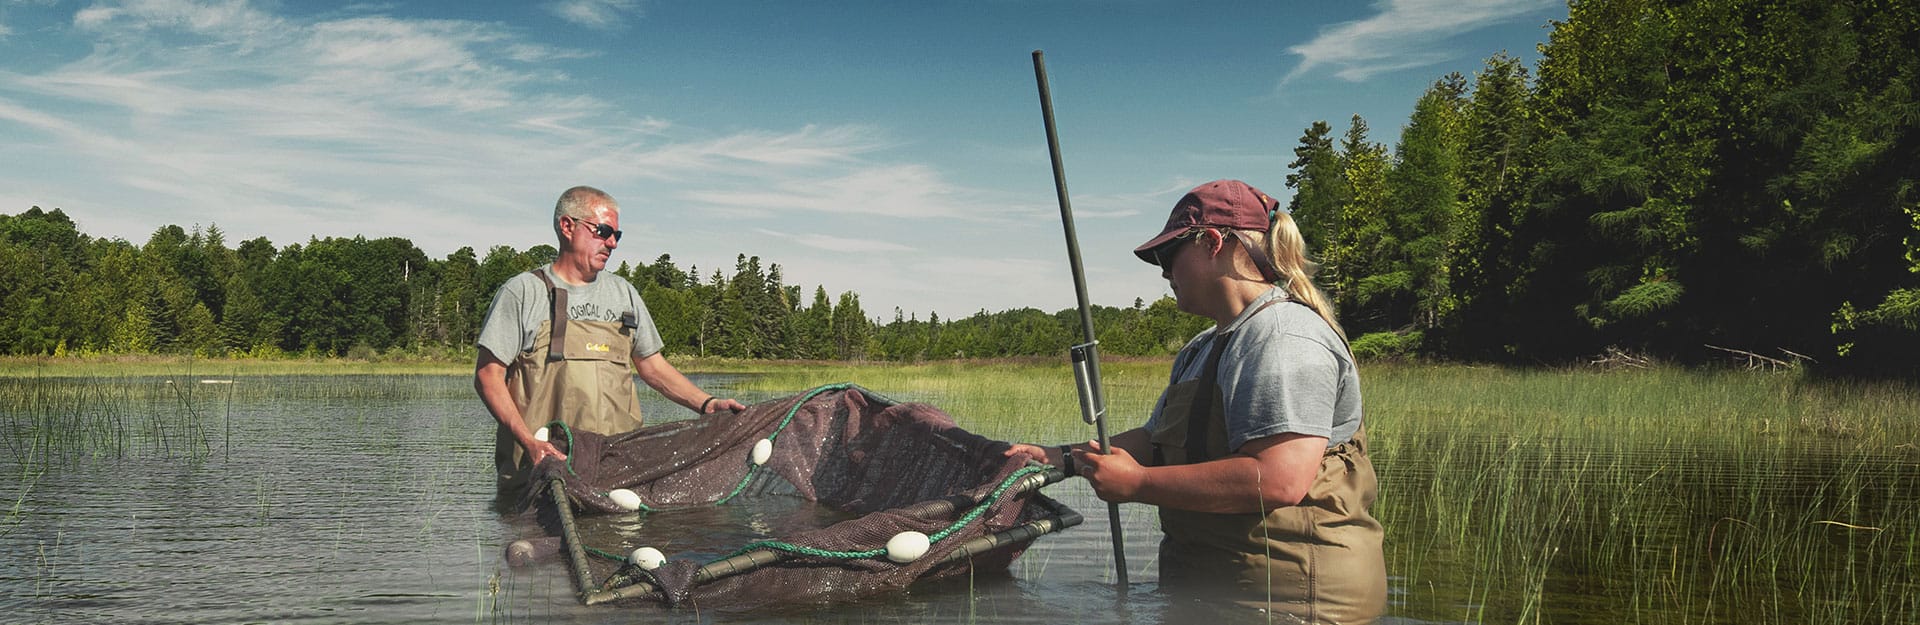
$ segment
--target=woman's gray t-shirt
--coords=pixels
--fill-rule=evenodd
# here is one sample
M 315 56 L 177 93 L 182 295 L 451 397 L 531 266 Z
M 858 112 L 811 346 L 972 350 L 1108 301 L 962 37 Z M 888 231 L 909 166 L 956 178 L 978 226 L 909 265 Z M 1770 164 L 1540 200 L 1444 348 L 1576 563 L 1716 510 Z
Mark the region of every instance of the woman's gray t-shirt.
M 1329 447 L 1349 440 L 1361 425 L 1362 407 L 1358 373 L 1344 341 L 1324 320 L 1306 306 L 1293 303 L 1282 288 L 1274 288 L 1257 298 L 1225 329 L 1235 333 L 1226 344 L 1219 366 L 1217 383 L 1224 401 L 1228 450 L 1237 450 L 1247 441 L 1288 432 L 1328 438 Z M 1177 355 L 1168 386 L 1199 378 L 1211 350 L 1217 327 L 1199 333 Z M 1152 430 L 1165 407 L 1167 396 L 1163 391 L 1146 426 Z M 1279 301 L 1262 312 L 1259 308 L 1274 299 Z

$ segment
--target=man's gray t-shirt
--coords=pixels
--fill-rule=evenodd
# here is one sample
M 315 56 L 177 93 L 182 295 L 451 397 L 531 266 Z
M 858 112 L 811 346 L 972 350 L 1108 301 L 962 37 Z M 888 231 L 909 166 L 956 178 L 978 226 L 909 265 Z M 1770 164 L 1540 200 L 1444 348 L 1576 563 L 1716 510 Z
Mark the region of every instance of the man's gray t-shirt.
M 1229 450 L 1237 450 L 1247 441 L 1288 432 L 1328 438 L 1329 447 L 1349 440 L 1359 428 L 1362 412 L 1358 373 L 1343 340 L 1312 309 L 1291 302 L 1283 289 L 1275 288 L 1257 298 L 1225 329 L 1235 333 L 1225 346 L 1216 379 L 1223 398 Z M 1201 332 L 1177 354 L 1168 386 L 1200 377 L 1218 327 Z M 1167 397 L 1163 391 L 1146 426 L 1150 430 L 1161 417 Z M 1274 299 L 1280 301 L 1255 315 L 1262 305 Z
M 545 283 L 530 272 L 521 272 L 508 280 L 496 291 L 475 344 L 503 362 L 511 364 L 519 353 L 532 349 L 541 322 L 552 319 L 551 298 Z M 637 361 L 659 352 L 663 347 L 663 342 L 638 291 L 627 281 L 614 273 L 603 271 L 586 285 L 573 285 L 553 276 L 552 265 L 544 268 L 555 285 L 566 290 L 569 320 L 617 322 L 625 312 L 632 311 L 638 326 L 633 333 L 632 357 Z

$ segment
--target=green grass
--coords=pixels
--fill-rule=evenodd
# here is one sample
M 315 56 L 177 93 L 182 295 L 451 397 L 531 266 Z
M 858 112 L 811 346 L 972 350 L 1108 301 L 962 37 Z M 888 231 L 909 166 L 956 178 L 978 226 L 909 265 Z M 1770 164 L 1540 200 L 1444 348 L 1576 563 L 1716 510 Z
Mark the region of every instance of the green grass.
M 851 382 L 899 401 L 919 401 L 934 404 L 955 417 L 963 427 L 991 438 L 1038 441 L 1087 440 L 1093 432 L 1083 421 L 1069 363 L 1020 360 L 985 361 L 947 361 L 917 364 L 795 364 L 768 369 L 738 384 L 743 390 L 777 392 L 808 388 L 835 382 Z M 1171 363 L 1166 360 L 1104 360 L 1101 365 L 1110 434 L 1142 423 L 1165 384 Z
M 1457 367 L 1377 367 L 1365 371 L 1368 415 L 1383 490 L 1375 512 L 1389 528 L 1389 569 L 1427 593 L 1410 593 L 1404 616 L 1496 622 L 1784 623 L 1789 622 L 1910 623 L 1920 618 L 1920 560 L 1915 557 L 1920 517 L 1919 401 L 1911 388 L 1890 384 L 1814 383 L 1790 373 L 1664 369 L 1617 372 L 1500 370 Z
M 1367 422 L 1382 491 L 1374 511 L 1388 529 L 1388 568 L 1407 591 L 1392 613 L 1418 619 L 1502 623 L 1913 623 L 1920 616 L 1920 418 L 1920 392 L 1897 384 L 1812 382 L 1798 374 L 1668 368 L 1623 371 L 1521 370 L 1445 365 L 1381 365 L 1362 368 Z M 1044 442 L 1087 439 L 1066 363 L 995 361 L 895 365 L 821 364 L 774 367 L 744 384 L 764 391 L 789 391 L 849 380 L 896 399 L 934 403 L 954 415 L 963 427 L 994 438 Z M 1165 382 L 1165 359 L 1103 362 L 1112 433 L 1141 424 Z

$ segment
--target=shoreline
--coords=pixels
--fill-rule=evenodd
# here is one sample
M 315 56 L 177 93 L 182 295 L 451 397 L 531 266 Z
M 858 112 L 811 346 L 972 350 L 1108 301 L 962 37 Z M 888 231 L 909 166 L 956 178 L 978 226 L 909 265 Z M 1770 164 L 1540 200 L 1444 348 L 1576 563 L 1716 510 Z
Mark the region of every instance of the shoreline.
M 96 355 L 88 356 L 0 356 L 0 378 L 133 376 L 334 375 L 396 374 L 431 375 L 472 375 L 472 360 L 424 357 L 360 359 L 337 357 L 302 358 L 204 357 L 169 355 Z M 667 358 L 685 373 L 758 373 L 778 370 L 932 366 L 958 364 L 977 366 L 1006 365 L 1068 365 L 1066 358 L 1018 357 L 908 361 L 865 360 L 861 361 L 766 359 L 760 360 L 673 355 Z M 1101 357 L 1104 363 L 1169 361 L 1170 357 Z

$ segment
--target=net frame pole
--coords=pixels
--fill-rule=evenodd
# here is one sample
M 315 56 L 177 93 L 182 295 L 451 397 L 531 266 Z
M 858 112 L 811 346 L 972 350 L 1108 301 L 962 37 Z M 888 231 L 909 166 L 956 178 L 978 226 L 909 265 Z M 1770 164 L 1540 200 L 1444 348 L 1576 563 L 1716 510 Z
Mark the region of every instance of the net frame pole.
M 1042 536 L 1079 525 L 1083 519 L 1076 513 L 1068 512 L 1038 519 L 992 534 L 976 537 L 961 544 L 941 560 L 940 564 L 950 564 L 1002 548 L 1034 540 Z M 732 575 L 746 573 L 763 566 L 774 564 L 785 559 L 779 551 L 756 551 L 736 557 L 729 561 L 717 562 L 702 568 L 694 580 L 695 585 Z M 634 580 L 631 584 L 589 591 L 583 594 L 584 605 L 595 605 L 628 599 L 654 596 L 660 589 L 648 581 Z
M 1079 514 L 1067 510 L 992 534 L 981 536 L 964 542 L 942 560 L 943 564 L 1017 543 L 1024 542 L 1080 524 L 1083 520 Z M 698 584 L 721 578 L 745 573 L 786 560 L 789 553 L 771 549 L 759 549 L 705 564 L 695 572 L 691 583 Z M 649 596 L 659 591 L 653 583 L 616 573 L 601 587 L 581 590 L 583 604 L 594 605 L 625 599 Z M 899 510 L 905 514 L 924 518 L 950 514 L 962 504 L 953 497 L 933 500 Z M 1065 479 L 1065 474 L 1057 469 L 1050 469 L 1028 476 L 1013 486 L 1016 495 L 1029 493 Z
M 1083 344 L 1074 347 L 1072 354 L 1076 371 L 1076 385 L 1082 404 L 1083 417 L 1095 425 L 1098 440 L 1102 453 L 1112 454 L 1104 417 L 1105 409 L 1097 351 L 1097 343 L 1065 176 L 1043 51 L 1037 49 L 1031 52 L 1057 196 L 1074 284 L 1084 340 Z M 1117 588 L 1124 594 L 1128 586 L 1123 537 L 1118 503 L 1107 502 L 1114 555 Z
M 580 539 L 571 506 L 571 502 L 565 490 L 564 481 L 558 477 L 549 481 L 549 493 L 561 524 L 564 543 L 569 562 L 569 568 L 575 581 L 576 593 L 584 602 L 587 594 L 595 588 L 591 572 L 588 566 L 584 546 Z

